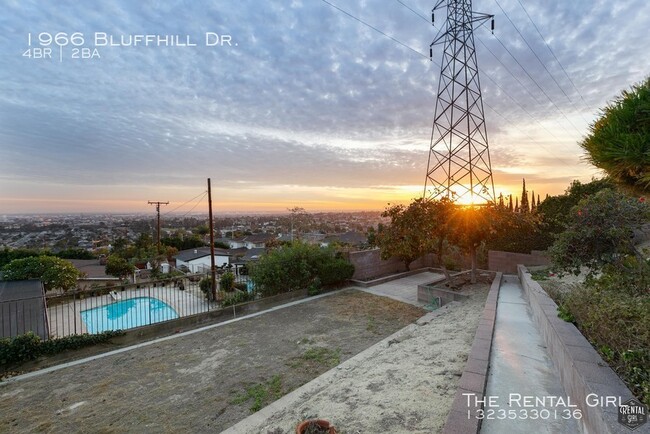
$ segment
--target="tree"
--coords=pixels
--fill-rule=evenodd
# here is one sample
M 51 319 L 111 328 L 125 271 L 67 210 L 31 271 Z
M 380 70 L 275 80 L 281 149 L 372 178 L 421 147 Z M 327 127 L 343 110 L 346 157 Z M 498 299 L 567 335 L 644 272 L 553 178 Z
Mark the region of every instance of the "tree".
M 614 184 L 607 178 L 601 179 L 593 179 L 588 183 L 582 183 L 575 179 L 566 190 L 563 195 L 553 196 L 548 196 L 542 203 L 538 203 L 537 207 L 537 211 L 542 217 L 542 221 L 546 232 L 553 236 L 558 234 L 564 231 L 568 223 L 572 208 L 577 205 L 580 201 L 589 197 L 606 188 L 613 188 Z
M 650 219 L 650 207 L 646 202 L 631 198 L 610 189 L 604 189 L 594 195 L 582 200 L 571 210 L 566 231 L 560 234 L 550 251 L 553 264 L 560 269 L 579 273 L 581 266 L 588 266 L 593 274 L 607 265 L 617 268 L 625 268 L 631 260 L 641 263 L 646 262 L 636 248 L 632 236 L 634 231 Z
M 392 257 L 396 257 L 403 261 L 407 269 L 410 269 L 410 263 L 424 255 L 433 251 L 434 245 L 433 233 L 436 220 L 431 201 L 420 198 L 415 200 L 407 207 L 403 205 L 397 205 L 389 206 L 381 215 L 390 218 L 390 224 L 376 235 L 377 244 L 381 250 L 381 259 L 388 259 Z
M 624 91 L 616 100 L 605 107 L 602 111 L 601 117 L 590 126 L 590 134 L 579 144 L 587 153 L 587 160 L 595 166 L 602 169 L 616 182 L 638 195 L 643 195 L 650 192 L 650 76 L 643 82 L 634 86 L 628 91 Z
M 18 280 L 37 279 L 41 280 L 46 291 L 54 289 L 61 289 L 65 291 L 75 288 L 77 284 L 77 279 L 81 277 L 82 273 L 78 270 L 69 262 L 60 258 L 49 256 L 34 256 L 31 257 L 13 260 L 2 268 L 2 272 L 4 280 Z
M 473 206 L 456 208 L 451 217 L 449 230 L 450 241 L 469 254 L 471 261 L 471 270 L 470 274 L 472 283 L 476 283 L 477 257 L 476 253 L 481 243 L 487 240 L 487 239 L 494 230 L 493 226 L 494 220 L 490 217 L 498 211 L 491 205 L 479 207 Z
M 528 197 L 528 192 L 526 189 L 525 177 L 522 182 L 522 197 L 521 201 L 520 212 L 524 213 L 528 213 L 530 211 Z
M 128 276 L 134 271 L 135 267 L 123 258 L 117 255 L 113 254 L 107 258 L 106 266 L 105 270 L 106 274 L 117 277 L 123 279 Z

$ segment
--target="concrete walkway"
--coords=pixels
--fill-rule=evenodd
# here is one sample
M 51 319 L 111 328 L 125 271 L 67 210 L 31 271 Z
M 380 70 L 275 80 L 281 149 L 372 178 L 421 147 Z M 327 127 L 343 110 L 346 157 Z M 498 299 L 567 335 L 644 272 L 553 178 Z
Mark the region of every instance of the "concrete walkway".
M 505 433 L 580 433 L 581 429 L 574 413 L 575 409 L 561 384 L 556 370 L 544 344 L 542 338 L 533 321 L 530 309 L 517 276 L 507 274 L 504 278 L 499 294 L 494 335 L 485 398 L 485 411 L 481 430 L 482 434 Z
M 374 286 L 369 288 L 355 287 L 356 289 L 373 294 L 390 298 L 399 301 L 420 307 L 424 307 L 428 304 L 417 300 L 417 289 L 418 285 L 429 283 L 442 277 L 442 274 L 430 272 L 423 272 L 417 274 L 405 277 L 399 279 Z

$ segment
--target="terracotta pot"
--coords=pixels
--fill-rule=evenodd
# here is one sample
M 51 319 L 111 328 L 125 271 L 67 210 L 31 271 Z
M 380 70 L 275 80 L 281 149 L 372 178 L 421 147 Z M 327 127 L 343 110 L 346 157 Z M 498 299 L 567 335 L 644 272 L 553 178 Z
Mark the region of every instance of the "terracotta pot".
M 335 427 L 331 425 L 329 421 L 322 419 L 309 419 L 311 420 L 306 420 L 300 423 L 296 428 L 296 434 L 304 434 L 307 428 L 311 424 L 316 424 L 323 428 L 328 429 L 327 434 L 337 434 Z

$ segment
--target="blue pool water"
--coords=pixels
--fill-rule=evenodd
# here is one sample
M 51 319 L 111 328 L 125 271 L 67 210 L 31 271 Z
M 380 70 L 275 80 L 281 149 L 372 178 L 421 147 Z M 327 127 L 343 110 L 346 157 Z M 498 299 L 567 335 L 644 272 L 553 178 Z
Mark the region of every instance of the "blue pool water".
M 135 328 L 141 326 L 178 318 L 177 312 L 163 301 L 149 297 L 140 297 L 120 301 L 92 309 L 81 311 L 81 317 L 85 324 L 89 333 L 100 333 L 104 331 Z

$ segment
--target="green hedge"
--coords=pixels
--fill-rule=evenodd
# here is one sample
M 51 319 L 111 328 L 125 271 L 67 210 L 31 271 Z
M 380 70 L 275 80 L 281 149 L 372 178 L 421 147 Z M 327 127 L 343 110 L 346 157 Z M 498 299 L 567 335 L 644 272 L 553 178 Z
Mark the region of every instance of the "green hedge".
M 91 334 L 74 335 L 62 338 L 43 341 L 38 336 L 31 332 L 11 338 L 0 339 L 0 366 L 4 367 L 36 359 L 41 356 L 53 355 L 68 350 L 73 350 L 109 341 L 113 337 L 124 335 L 123 331 L 119 330 L 117 331 L 107 331 L 100 334 L 89 335 Z

